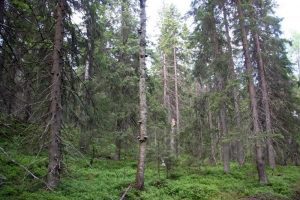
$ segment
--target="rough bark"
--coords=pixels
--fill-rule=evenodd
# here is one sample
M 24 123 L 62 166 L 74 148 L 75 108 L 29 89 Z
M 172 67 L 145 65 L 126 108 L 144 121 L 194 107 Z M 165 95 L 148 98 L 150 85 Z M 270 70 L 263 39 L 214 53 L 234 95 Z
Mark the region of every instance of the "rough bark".
M 234 70 L 233 52 L 231 44 L 231 38 L 229 32 L 229 24 L 227 19 L 228 13 L 224 3 L 223 6 L 223 13 L 225 29 L 225 33 L 226 37 L 227 45 L 229 56 L 229 67 L 230 77 L 232 80 L 236 80 L 236 74 Z M 239 132 L 241 132 L 240 128 L 241 126 L 240 104 L 239 101 L 239 92 L 237 86 L 233 86 L 234 109 L 236 126 Z M 244 163 L 244 151 L 242 143 L 239 137 L 236 142 L 237 160 L 241 167 Z
M 64 32 L 64 25 L 63 23 L 65 15 L 65 11 L 66 3 L 64 0 L 60 0 L 56 7 L 56 12 L 55 33 L 53 55 L 53 63 L 51 73 L 51 92 L 50 115 L 51 117 L 49 122 L 50 126 L 50 133 L 49 156 L 49 161 L 47 179 L 47 183 L 49 188 L 54 188 L 58 185 L 60 178 L 60 174 L 62 167 L 61 163 L 62 159 L 61 146 L 61 140 L 60 135 L 62 119 L 62 107 L 61 103 L 62 95 L 61 89 L 62 81 L 62 63 L 63 65 L 62 56 L 62 52 Z
M 139 190 L 142 190 L 144 187 L 144 180 L 145 162 L 146 152 L 147 130 L 147 112 L 146 89 L 146 65 L 145 58 L 146 54 L 145 50 L 146 44 L 146 13 L 145 8 L 146 0 L 140 0 L 140 24 L 139 37 L 140 43 L 139 56 L 140 74 L 139 87 L 140 109 L 140 119 L 139 123 L 140 127 L 140 131 L 138 139 L 139 139 L 139 157 L 137 169 L 136 179 L 136 183 L 135 187 Z
M 267 134 L 271 134 L 272 132 L 271 114 L 270 107 L 268 91 L 267 82 L 265 72 L 265 68 L 262 56 L 261 51 L 260 43 L 258 34 L 256 30 L 253 30 L 253 35 L 255 44 L 256 54 L 257 54 L 258 72 L 260 78 L 261 84 L 262 101 L 265 118 L 265 126 Z M 268 159 L 270 167 L 273 169 L 276 167 L 275 158 L 275 152 L 273 147 L 272 138 L 268 136 L 267 139 L 267 143 Z
M 251 115 L 252 119 L 253 131 L 255 137 L 258 137 L 261 132 L 259 122 L 258 110 L 256 93 L 252 76 L 253 72 L 253 69 L 251 65 L 249 46 L 247 38 L 247 34 L 245 28 L 244 20 L 244 16 L 242 11 L 241 2 L 240 0 L 235 0 L 239 22 L 240 29 L 242 34 L 242 43 L 244 55 L 246 71 L 248 78 L 248 90 L 250 99 Z M 258 172 L 259 180 L 261 184 L 265 184 L 268 182 L 267 177 L 263 155 L 263 149 L 261 141 L 261 139 L 257 138 L 256 139 L 255 143 L 256 163 Z

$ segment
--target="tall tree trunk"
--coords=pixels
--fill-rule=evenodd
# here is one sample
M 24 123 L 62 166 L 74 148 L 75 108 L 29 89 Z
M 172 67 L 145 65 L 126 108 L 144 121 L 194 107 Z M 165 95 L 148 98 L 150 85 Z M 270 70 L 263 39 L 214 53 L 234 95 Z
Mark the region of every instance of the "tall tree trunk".
M 245 61 L 246 72 L 248 77 L 248 90 L 250 99 L 251 109 L 251 113 L 253 128 L 254 136 L 258 138 L 260 133 L 261 135 L 261 129 L 260 129 L 258 112 L 257 101 L 256 93 L 252 76 L 253 72 L 253 69 L 251 65 L 250 55 L 249 50 L 249 46 L 247 38 L 247 34 L 245 29 L 244 18 L 241 6 L 241 1 L 239 0 L 235 0 L 236 2 L 237 9 L 238 13 L 239 23 L 242 35 L 242 42 Z M 261 184 L 265 184 L 268 182 L 267 177 L 263 155 L 263 149 L 261 139 L 257 138 L 256 138 L 255 142 L 256 162 L 258 172 L 259 180 Z
M 51 72 L 52 79 L 51 82 L 51 98 L 50 111 L 51 115 L 50 124 L 50 134 L 49 157 L 48 173 L 47 180 L 47 184 L 49 188 L 54 188 L 58 185 L 60 178 L 60 173 L 62 168 L 61 163 L 62 159 L 61 144 L 61 140 L 60 135 L 62 119 L 62 107 L 61 103 L 62 95 L 61 89 L 62 79 L 62 63 L 63 65 L 62 57 L 63 49 L 62 51 L 63 43 L 64 31 L 64 27 L 63 20 L 64 22 L 66 4 L 65 0 L 60 0 L 56 7 L 56 14 L 55 33 L 53 55 L 53 64 Z
M 261 83 L 262 101 L 264 109 L 265 114 L 266 128 L 267 134 L 271 134 L 272 132 L 271 114 L 270 107 L 268 92 L 267 83 L 265 73 L 265 67 L 263 61 L 262 55 L 261 54 L 261 50 L 259 38 L 258 34 L 256 30 L 253 30 L 253 35 L 255 43 L 256 52 L 258 61 L 258 72 L 260 77 Z M 270 167 L 273 169 L 276 167 L 275 158 L 275 152 L 273 146 L 272 139 L 268 135 L 267 139 L 267 143 L 268 157 Z
M 142 190 L 144 187 L 144 178 L 145 162 L 146 152 L 147 130 L 147 112 L 146 89 L 146 65 L 145 58 L 146 54 L 145 50 L 146 44 L 146 13 L 145 8 L 146 0 L 140 0 L 140 28 L 139 32 L 140 48 L 139 53 L 140 75 L 139 86 L 140 108 L 140 119 L 139 123 L 140 127 L 140 134 L 138 138 L 139 140 L 139 157 L 137 169 L 136 180 L 136 185 L 135 185 L 137 189 Z
M 231 42 L 231 38 L 229 32 L 229 26 L 227 18 L 228 14 L 228 13 L 224 3 L 223 6 L 223 13 L 225 29 L 225 33 L 227 42 L 227 46 L 229 55 L 229 66 L 230 78 L 233 80 L 237 79 L 236 78 L 236 74 L 234 70 L 233 52 L 232 49 Z M 240 104 L 239 101 L 239 92 L 237 86 L 234 86 L 233 90 L 234 104 L 234 109 L 236 126 L 239 132 L 240 131 L 241 132 L 240 128 L 241 126 Z M 237 157 L 237 161 L 241 167 L 244 163 L 244 151 L 242 143 L 240 137 L 241 139 L 240 135 L 236 142 Z
M 179 102 L 178 85 L 178 81 L 177 66 L 176 51 L 176 47 L 173 47 L 173 53 L 174 71 L 174 75 L 175 93 L 175 100 L 176 118 L 176 137 L 175 137 L 177 142 L 176 143 L 176 155 L 178 155 L 179 147 L 179 141 L 180 123 L 180 119 Z
M 87 38 L 86 42 L 87 60 L 86 59 L 84 78 L 86 84 L 84 90 L 85 97 L 85 101 L 87 106 L 88 107 L 92 105 L 92 89 L 90 84 L 94 71 L 94 51 L 95 47 L 94 42 L 94 32 L 93 28 L 94 24 L 94 13 L 92 10 L 91 2 L 87 0 L 83 0 L 83 3 L 85 7 L 86 13 L 86 22 Z M 92 123 L 92 117 L 91 119 L 92 114 L 89 109 L 86 109 L 86 113 L 85 115 L 86 121 L 82 131 L 81 132 L 79 144 L 80 145 L 80 149 L 83 153 L 87 153 L 89 150 L 90 145 L 92 136 L 91 130 L 93 121 Z
M 220 121 L 221 134 L 223 139 L 222 144 L 223 165 L 225 173 L 229 173 L 230 169 L 230 144 L 227 138 L 228 134 L 226 111 L 226 107 L 223 99 L 222 101 L 219 113 Z M 221 55 L 221 49 L 216 28 L 216 22 L 214 14 L 213 15 L 214 11 L 213 6 L 211 10 L 212 16 L 213 25 L 212 28 L 212 39 L 213 43 L 214 55 L 213 56 L 215 61 L 217 61 Z M 219 73 L 218 76 L 218 88 L 221 93 L 225 88 L 224 89 L 225 83 L 225 79 L 224 74 L 226 73 Z

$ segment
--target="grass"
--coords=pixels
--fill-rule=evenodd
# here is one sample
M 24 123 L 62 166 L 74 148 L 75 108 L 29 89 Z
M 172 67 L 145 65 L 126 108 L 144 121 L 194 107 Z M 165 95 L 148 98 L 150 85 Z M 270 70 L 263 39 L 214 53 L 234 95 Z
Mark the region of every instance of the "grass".
M 166 200 L 196 199 L 211 200 L 222 200 L 247 199 L 247 197 L 255 197 L 258 199 L 282 200 L 291 199 L 300 180 L 300 172 L 299 167 L 292 166 L 278 167 L 274 172 L 268 171 L 270 184 L 264 186 L 258 185 L 256 171 L 253 165 L 248 164 L 241 168 L 233 163 L 231 173 L 227 175 L 223 173 L 222 166 L 204 166 L 198 167 L 178 166 L 172 170 L 170 177 L 166 179 L 163 167 L 159 178 L 156 168 L 154 164 L 148 163 L 145 176 L 145 190 L 141 192 L 132 189 L 129 191 L 127 199 Z M 95 164 L 91 167 L 86 164 L 83 160 L 77 160 L 65 159 L 66 170 L 62 178 L 61 183 L 55 192 L 50 192 L 45 190 L 41 181 L 32 179 L 27 173 L 18 166 L 1 156 L 0 177 L 0 199 L 15 200 L 41 200 L 66 200 L 64 199 L 84 200 L 101 199 L 99 200 L 119 199 L 122 193 L 135 179 L 136 165 L 136 161 L 126 161 L 96 160 Z M 47 157 L 34 158 L 33 156 L 19 155 L 16 160 L 21 164 L 27 166 L 30 170 L 43 179 L 46 175 Z

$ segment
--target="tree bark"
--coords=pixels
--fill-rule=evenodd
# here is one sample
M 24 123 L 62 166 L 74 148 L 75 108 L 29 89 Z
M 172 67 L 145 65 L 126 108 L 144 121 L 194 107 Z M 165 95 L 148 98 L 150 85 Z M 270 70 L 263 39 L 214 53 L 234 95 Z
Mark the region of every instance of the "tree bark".
M 247 34 L 245 29 L 244 18 L 241 6 L 241 1 L 239 0 L 235 0 L 237 8 L 238 15 L 240 28 L 242 35 L 242 41 L 245 63 L 246 71 L 248 78 L 248 90 L 250 99 L 251 113 L 253 129 L 254 136 L 258 138 L 261 132 L 259 122 L 258 109 L 257 104 L 257 100 L 256 93 L 252 76 L 253 72 L 253 69 L 251 65 L 249 46 L 247 38 Z M 265 169 L 265 165 L 263 157 L 263 149 L 261 141 L 261 139 L 257 138 L 255 140 L 255 141 L 256 163 L 258 172 L 259 180 L 261 184 L 265 184 L 268 182 L 267 177 L 267 175 Z
M 229 32 L 229 26 L 227 18 L 228 14 L 228 13 L 224 3 L 223 6 L 223 13 L 225 29 L 225 33 L 227 42 L 227 46 L 229 55 L 229 67 L 230 77 L 232 80 L 236 80 L 236 74 L 234 70 L 233 52 L 232 49 L 231 42 L 231 38 Z M 235 120 L 237 129 L 241 132 L 240 128 L 241 126 L 240 104 L 239 101 L 239 92 L 237 86 L 234 86 L 233 88 L 234 106 Z M 242 143 L 240 138 L 238 138 L 236 142 L 237 156 L 237 160 L 240 166 L 242 166 L 244 163 L 244 151 Z
M 51 118 L 49 123 L 50 125 L 50 134 L 49 157 L 49 163 L 48 168 L 47 183 L 49 188 L 54 188 L 58 185 L 60 178 L 60 173 L 62 169 L 61 163 L 62 159 L 61 146 L 61 140 L 60 135 L 62 119 L 62 95 L 61 91 L 62 79 L 62 67 L 63 61 L 62 61 L 64 29 L 64 25 L 63 23 L 65 15 L 66 2 L 64 0 L 60 0 L 56 7 L 56 12 L 55 33 L 53 55 L 53 64 L 51 72 L 52 79 L 51 82 L 51 96 L 50 113 Z
M 140 45 L 139 54 L 140 74 L 139 87 L 140 109 L 140 119 L 139 123 L 140 127 L 140 133 L 138 138 L 139 140 L 139 157 L 137 169 L 136 180 L 136 185 L 135 185 L 138 190 L 142 190 L 144 187 L 144 180 L 145 162 L 146 152 L 147 130 L 147 112 L 146 89 L 146 64 L 145 60 L 146 54 L 145 50 L 146 44 L 146 13 L 145 8 L 146 0 L 140 0 L 140 26 L 139 35 Z

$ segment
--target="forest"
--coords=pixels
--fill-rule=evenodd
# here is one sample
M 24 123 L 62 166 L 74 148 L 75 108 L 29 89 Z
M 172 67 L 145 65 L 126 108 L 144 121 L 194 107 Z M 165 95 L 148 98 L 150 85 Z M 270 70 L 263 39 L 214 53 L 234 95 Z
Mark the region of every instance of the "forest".
M 156 27 L 148 27 L 148 4 L 156 4 L 151 0 L 0 0 L 0 200 L 65 200 L 69 199 L 104 200 L 114 199 L 127 200 L 189 200 L 296 200 L 300 198 L 300 33 L 294 33 L 292 39 L 288 39 L 283 35 L 281 26 L 282 20 L 275 12 L 277 0 L 191 0 L 189 11 L 183 15 L 171 1 L 165 0 L 159 12 L 159 20 Z M 148 37 L 155 32 L 158 37 Z

